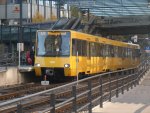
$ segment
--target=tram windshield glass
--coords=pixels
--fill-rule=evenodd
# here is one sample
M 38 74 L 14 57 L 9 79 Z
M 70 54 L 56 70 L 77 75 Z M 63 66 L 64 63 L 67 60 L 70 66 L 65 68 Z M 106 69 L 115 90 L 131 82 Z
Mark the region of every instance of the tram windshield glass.
M 53 31 L 41 31 L 37 33 L 37 56 L 50 56 L 48 57 L 52 56 L 50 57 L 61 56 L 69 56 L 70 54 L 70 32 L 64 32 L 66 31 L 61 32 L 55 31 L 51 32 Z

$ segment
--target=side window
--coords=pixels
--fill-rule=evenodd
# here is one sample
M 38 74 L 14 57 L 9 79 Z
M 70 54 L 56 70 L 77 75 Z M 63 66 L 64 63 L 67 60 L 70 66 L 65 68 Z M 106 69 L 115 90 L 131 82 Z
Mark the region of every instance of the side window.
M 96 55 L 95 52 L 96 54 L 95 48 L 96 50 L 95 45 L 95 43 L 93 41 L 91 44 L 91 56 L 96 56 Z
M 128 56 L 130 59 L 131 55 L 131 50 L 132 49 L 128 48 Z
M 90 59 L 90 53 L 91 55 L 90 50 L 91 50 L 90 47 L 90 42 L 87 42 L 87 49 L 86 47 L 87 55 L 88 59 Z
M 125 50 L 123 46 L 122 49 L 122 58 L 125 58 Z
M 96 56 L 99 57 L 100 50 L 99 43 L 95 43 L 96 45 Z
M 118 47 L 118 56 L 121 57 L 122 57 L 122 47 Z
M 104 44 L 100 44 L 100 49 L 101 47 L 100 52 L 100 56 L 104 57 L 105 55 L 104 56 L 105 48 Z
M 108 55 L 109 57 L 109 45 L 106 45 L 106 53 L 105 51 L 107 57 Z
M 103 47 L 103 56 L 106 57 L 107 55 L 107 45 L 104 44 Z
M 72 42 L 72 55 L 75 56 L 76 56 L 78 50 L 78 55 L 81 56 L 87 56 L 87 42 L 82 40 L 73 39 Z
M 86 41 L 82 41 L 82 56 L 87 56 L 87 48 L 86 50 L 87 46 L 87 42 Z
M 118 57 L 118 47 L 116 45 L 114 48 L 114 56 L 117 57 Z
M 73 39 L 72 42 L 72 55 L 75 56 L 76 56 L 76 51 L 77 53 L 76 49 L 77 51 L 77 40 Z
M 108 46 L 108 56 L 111 57 L 111 47 L 113 46 L 109 45 Z
M 81 40 L 77 40 L 77 47 L 78 55 L 81 56 L 82 56 L 82 41 Z
M 128 55 L 128 48 L 125 48 L 125 56 L 127 59 Z
M 114 57 L 114 46 L 112 45 L 110 45 L 110 56 L 113 57 Z

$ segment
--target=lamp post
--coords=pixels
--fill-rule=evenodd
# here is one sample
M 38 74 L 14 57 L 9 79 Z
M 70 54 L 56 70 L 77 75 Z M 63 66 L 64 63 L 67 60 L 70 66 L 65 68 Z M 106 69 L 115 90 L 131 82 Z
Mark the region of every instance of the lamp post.
M 22 19 L 23 21 L 22 12 L 22 0 L 20 0 L 20 32 L 19 43 L 22 42 Z
M 33 4 L 32 0 L 31 0 L 30 7 L 31 5 L 30 9 L 31 7 L 31 16 L 30 14 L 31 18 L 31 21 L 30 21 L 32 24 L 32 2 Z
M 57 19 L 60 19 L 60 0 L 58 0 L 56 6 L 57 4 Z
M 20 58 L 21 48 L 20 44 L 22 41 L 22 18 L 23 20 L 22 15 L 22 0 L 20 0 L 20 33 L 18 34 L 20 34 L 18 46 L 18 55 L 19 53 L 18 58 L 19 61 L 18 62 L 18 66 L 20 69 Z

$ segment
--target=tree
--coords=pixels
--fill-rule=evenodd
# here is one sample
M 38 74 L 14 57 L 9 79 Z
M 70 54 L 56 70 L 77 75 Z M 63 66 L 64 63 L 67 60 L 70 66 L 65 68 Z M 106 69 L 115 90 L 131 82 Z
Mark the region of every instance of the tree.
M 80 11 L 79 8 L 75 7 L 76 6 L 71 6 L 70 9 L 71 13 L 71 17 L 80 17 L 79 14 Z
M 34 15 L 32 20 L 34 24 L 35 23 L 40 22 L 44 22 L 45 20 L 42 14 L 41 14 L 37 11 L 35 15 Z

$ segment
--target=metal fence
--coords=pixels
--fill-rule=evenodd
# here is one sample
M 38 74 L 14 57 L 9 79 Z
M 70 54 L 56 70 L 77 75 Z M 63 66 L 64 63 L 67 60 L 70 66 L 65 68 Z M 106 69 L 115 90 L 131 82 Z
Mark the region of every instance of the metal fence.
M 111 98 L 114 96 L 118 97 L 120 92 L 121 93 L 123 94 L 126 89 L 127 91 L 131 88 L 130 87 L 132 88 L 138 84 L 139 84 L 140 80 L 143 76 L 149 69 L 150 63 L 150 58 L 149 58 L 145 60 L 136 68 L 134 68 L 122 70 L 101 74 L 96 75 L 82 80 L 80 80 L 77 82 L 73 82 L 66 85 L 60 86 L 59 87 L 47 90 L 33 94 L 27 96 L 12 100 L 6 102 L 0 103 L 0 108 L 10 105 L 16 106 L 17 112 L 19 113 L 23 112 L 23 101 L 27 100 L 26 99 L 30 100 L 33 96 L 34 97 L 46 94 L 46 95 L 50 95 L 50 106 L 49 108 L 42 111 L 40 112 L 43 113 L 47 112 L 54 113 L 60 108 L 62 108 L 64 107 L 69 103 L 71 103 L 72 107 L 71 106 L 70 112 L 76 113 L 82 111 L 87 111 L 90 113 L 92 113 L 92 108 L 95 106 L 100 105 L 100 107 L 103 107 L 103 102 L 107 100 L 111 101 Z M 56 97 L 55 90 L 56 92 L 59 90 L 64 91 L 66 87 L 70 87 L 71 88 L 72 96 L 66 100 L 59 103 L 57 102 L 56 104 L 57 99 L 54 97 Z M 78 85 L 76 84 L 79 84 L 86 81 L 87 85 L 87 90 L 81 93 L 77 93 L 77 89 Z M 85 97 L 86 103 L 81 105 L 82 104 L 78 105 L 78 100 L 82 99 L 81 98 L 81 97 Z M 93 84 L 92 79 L 96 79 L 99 81 L 98 85 L 93 87 Z M 108 77 L 108 81 L 107 82 L 103 82 L 103 77 L 104 77 L 106 76 Z M 93 96 L 96 90 L 96 96 Z M 113 79 L 114 75 L 116 75 L 115 78 L 116 79 Z M 115 88 L 112 87 L 115 85 Z

